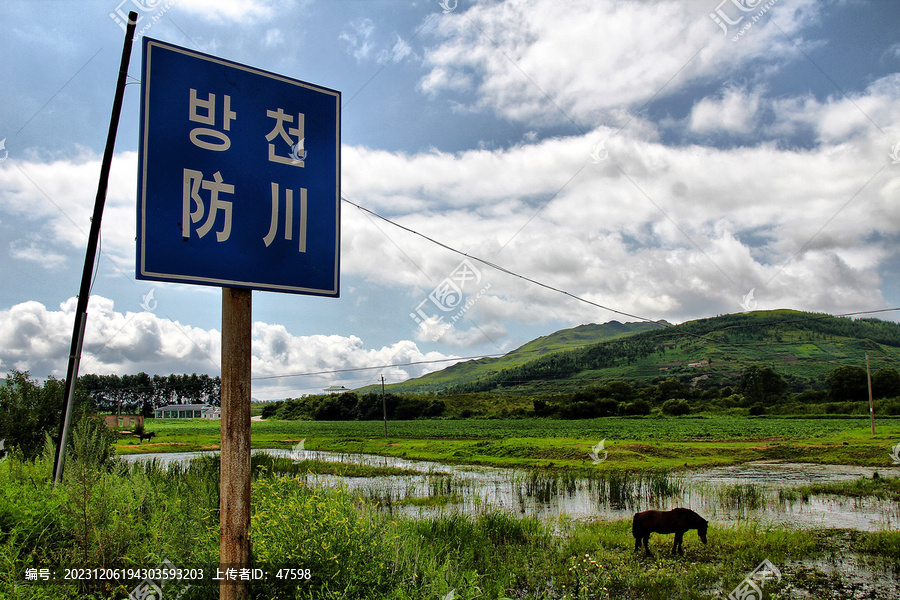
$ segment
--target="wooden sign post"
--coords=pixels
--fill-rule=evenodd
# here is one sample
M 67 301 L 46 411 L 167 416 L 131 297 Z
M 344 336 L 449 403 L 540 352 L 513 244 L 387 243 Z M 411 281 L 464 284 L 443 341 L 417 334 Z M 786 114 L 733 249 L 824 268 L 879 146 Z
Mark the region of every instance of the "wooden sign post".
M 143 38 L 136 250 L 137 279 L 222 287 L 220 567 L 220 600 L 247 599 L 249 581 L 234 576 L 250 566 L 251 438 L 250 434 L 252 290 L 339 297 L 340 203 L 340 92 L 147 37 Z
M 223 287 L 222 305 L 221 392 L 221 460 L 220 541 L 220 569 L 249 567 L 250 545 L 251 465 L 251 426 L 250 415 L 251 393 L 251 362 L 252 290 Z M 220 600 L 235 600 L 248 598 L 247 581 L 226 581 L 220 587 Z

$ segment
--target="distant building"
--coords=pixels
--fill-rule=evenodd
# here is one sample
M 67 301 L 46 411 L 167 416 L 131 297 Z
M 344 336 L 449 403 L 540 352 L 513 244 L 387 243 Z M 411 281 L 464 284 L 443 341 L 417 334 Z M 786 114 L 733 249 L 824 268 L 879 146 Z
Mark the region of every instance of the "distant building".
M 345 386 L 341 385 L 342 386 L 328 386 L 330 387 L 323 389 L 327 393 L 334 393 L 346 391 L 350 391 Z
M 688 366 L 690 368 L 696 368 L 705 367 L 709 366 L 709 361 L 705 359 L 695 363 L 689 363 Z
M 219 407 L 215 407 L 205 404 L 174 404 L 162 407 L 154 409 L 154 417 L 164 419 L 181 419 L 204 418 L 217 419 L 221 418 L 220 412 L 216 413 L 215 411 L 220 411 Z M 210 416 L 203 417 L 206 411 Z M 217 413 L 219 416 L 211 416 Z

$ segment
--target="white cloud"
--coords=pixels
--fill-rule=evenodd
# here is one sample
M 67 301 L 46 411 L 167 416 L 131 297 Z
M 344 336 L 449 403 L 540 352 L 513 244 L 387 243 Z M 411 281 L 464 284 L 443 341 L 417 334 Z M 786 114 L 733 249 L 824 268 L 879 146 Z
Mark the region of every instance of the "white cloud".
M 721 95 L 716 98 L 703 98 L 694 105 L 690 118 L 690 128 L 699 133 L 708 133 L 719 132 L 745 134 L 754 129 L 757 113 L 760 107 L 761 90 L 749 92 L 745 89 L 732 87 L 724 89 Z
M 896 130 L 900 122 L 900 104 L 896 100 L 900 92 L 900 72 L 873 81 L 864 91 L 847 95 L 836 94 L 822 102 L 810 96 L 780 98 L 771 102 L 777 118 L 768 134 L 774 136 L 787 136 L 803 130 L 812 132 L 819 143 L 834 144 L 870 138 L 876 133 L 894 131 L 900 141 L 900 131 Z M 897 140 L 890 139 L 880 142 L 892 144 Z
M 46 269 L 54 269 L 63 266 L 67 260 L 67 255 L 52 250 L 38 240 L 31 239 L 29 240 L 19 240 L 10 244 L 10 256 L 15 259 L 23 260 L 33 262 Z
M 348 29 L 345 29 L 338 37 L 348 45 L 351 55 L 358 61 L 362 61 L 368 59 L 374 48 L 375 44 L 372 39 L 375 29 L 375 24 L 371 19 L 365 18 L 349 24 Z
M 739 309 L 734 305 L 750 288 L 777 305 L 822 310 L 869 308 L 880 303 L 878 268 L 893 256 L 877 240 L 900 232 L 900 215 L 892 208 L 897 184 L 890 176 L 889 145 L 877 130 L 828 126 L 828 135 L 815 150 L 794 150 L 767 143 L 731 150 L 698 145 L 674 147 L 630 130 L 614 135 L 605 127 L 583 136 L 547 138 L 502 149 L 407 154 L 348 145 L 343 148 L 342 191 L 351 199 L 432 238 L 593 302 L 642 316 L 675 320 Z M 47 259 L 53 264 L 55 254 L 80 257 L 88 227 L 92 193 L 100 162 L 88 156 L 68 160 L 0 164 L 0 211 L 51 231 Z M 342 270 L 377 285 L 398 288 L 409 298 L 423 298 L 460 263 L 461 257 L 346 205 L 343 210 Z M 457 325 L 438 340 L 449 347 L 483 343 L 486 335 L 501 345 L 511 322 L 600 321 L 621 317 L 484 266 L 483 275 L 492 287 L 467 316 L 473 324 Z M 103 229 L 103 252 L 129 275 L 133 267 L 135 153 L 116 155 Z M 889 93 L 895 80 L 888 77 L 852 99 L 886 124 L 900 123 Z M 808 109 L 822 115 L 859 110 L 842 98 L 833 98 Z M 607 138 L 608 160 L 596 165 L 590 155 L 596 141 Z M 410 319 L 405 335 L 430 340 Z M 815 279 L 830 287 L 812 293 L 807 286 Z M 780 123 L 796 123 L 804 111 L 796 110 Z M 24 234 L 14 247 L 27 249 L 32 241 Z M 12 260 L 35 258 L 24 252 Z M 883 165 L 886 170 L 866 184 Z M 737 116 L 730 126 L 742 127 Z
M 245 24 L 260 20 L 268 20 L 275 15 L 278 4 L 270 0 L 176 0 L 175 6 L 179 9 L 212 22 L 223 22 L 230 21 Z
M 864 91 L 822 99 L 789 95 L 767 100 L 765 84 L 724 87 L 718 95 L 699 100 L 682 126 L 701 133 L 724 131 L 747 135 L 748 145 L 737 148 L 667 143 L 652 123 L 635 118 L 624 131 L 601 126 L 583 135 L 552 137 L 524 135 L 521 143 L 506 148 L 406 153 L 346 145 L 342 150 L 342 190 L 348 197 L 434 239 L 596 303 L 650 318 L 674 320 L 736 310 L 743 295 L 753 287 L 761 304 L 837 312 L 877 306 L 882 298 L 879 275 L 895 256 L 882 240 L 900 232 L 900 215 L 894 207 L 898 184 L 887 152 L 900 138 L 900 74 L 874 80 Z M 100 158 L 81 154 L 68 160 L 0 162 L 0 211 L 5 222 L 17 219 L 29 224 L 11 244 L 11 261 L 35 261 L 33 227 L 46 234 L 45 265 L 57 265 L 60 257 L 81 255 L 89 218 Z M 399 291 L 403 298 L 423 299 L 462 259 L 426 240 L 343 205 L 342 266 L 344 274 Z M 467 315 L 471 323 L 457 324 L 438 341 L 451 348 L 483 343 L 486 335 L 502 346 L 512 323 L 603 321 L 620 316 L 484 266 L 483 275 L 492 288 Z M 133 266 L 135 152 L 116 154 L 103 228 L 103 252 L 129 274 Z M 545 27 L 517 1 L 501 6 L 487 5 L 440 17 L 495 27 L 521 13 L 526 27 Z M 779 143 L 778 136 L 810 131 L 817 142 L 807 149 Z M 461 57 L 441 59 L 448 77 L 476 75 L 457 66 Z M 408 319 L 397 338 L 433 339 Z M 764 28 L 755 28 L 739 44 L 751 48 L 767 39 Z M 660 2 L 661 14 L 645 18 L 678 20 L 681 8 Z M 489 96 L 513 111 L 520 109 L 501 87 Z M 524 34 L 518 36 L 520 53 L 529 57 L 537 41 Z M 608 158 L 596 165 L 590 153 L 604 139 Z M 600 1 L 601 13 L 582 6 L 589 22 L 616 7 Z M 643 27 L 642 4 L 621 8 Z M 773 123 L 760 127 L 757 116 L 764 111 L 776 115 Z M 534 9 L 544 16 L 556 14 L 553 7 L 537 1 Z M 603 96 L 590 96 L 596 110 L 607 110 Z M 636 88 L 625 95 L 640 100 L 649 90 Z M 484 71 L 477 85 L 487 85 L 491 71 Z M 260 364 L 277 365 L 277 353 Z M 433 57 L 454 47 L 434 48 Z M 414 299 L 403 316 L 416 309 Z
M 405 226 L 527 276 L 600 304 L 654 319 L 674 319 L 739 310 L 740 298 L 752 287 L 770 305 L 837 312 L 881 305 L 877 267 L 890 257 L 877 237 L 900 232 L 900 217 L 891 212 L 890 190 L 897 186 L 887 172 L 867 184 L 886 159 L 886 150 L 874 144 L 881 136 L 823 146 L 813 151 L 782 149 L 771 143 L 729 150 L 700 146 L 672 147 L 622 134 L 608 140 L 609 160 L 596 166 L 590 158 L 590 143 L 604 134 L 555 139 L 496 151 L 469 151 L 454 155 L 432 152 L 410 155 L 358 148 L 345 149 L 345 191 L 356 202 L 387 212 Z M 382 284 L 412 287 L 414 296 L 423 298 L 461 259 L 406 232 L 345 210 L 344 268 Z M 513 321 L 569 320 L 598 321 L 620 317 L 483 266 L 484 277 L 493 287 L 471 312 L 472 320 L 482 328 Z M 478 330 L 466 328 L 467 336 L 441 338 L 447 345 L 475 340 Z M 431 339 L 434 331 L 422 329 L 416 339 Z
M 708 18 L 712 7 L 703 3 L 666 1 L 622 3 L 609 0 L 584 0 L 562 3 L 551 0 L 511 0 L 506 2 L 478 4 L 440 19 L 436 33 L 442 40 L 426 52 L 426 63 L 432 70 L 420 80 L 420 89 L 429 94 L 469 87 L 477 95 L 476 107 L 491 110 L 508 119 L 528 123 L 625 123 L 620 110 L 641 106 L 652 98 L 670 96 L 690 83 L 720 76 L 742 64 L 768 65 L 777 59 L 796 59 L 796 49 L 783 35 L 791 35 L 816 16 L 819 7 L 810 0 L 804 0 L 774 9 L 781 29 L 760 23 L 736 45 L 720 35 L 718 27 Z
M 290 333 L 281 325 L 254 322 L 252 355 L 253 396 L 265 400 L 317 392 L 334 382 L 353 387 L 364 384 L 374 374 L 384 374 L 387 382 L 397 382 L 448 366 L 454 361 L 427 363 L 452 358 L 439 352 L 421 352 L 413 341 L 403 340 L 381 348 L 366 348 L 364 342 L 356 336 L 321 335 L 297 336 Z M 156 374 L 192 372 L 217 374 L 221 347 L 220 332 L 188 326 L 150 312 L 118 312 L 110 299 L 92 295 L 80 373 L 147 373 Z M 71 298 L 54 311 L 35 301 L 21 303 L 0 312 L 0 363 L 6 369 L 27 370 L 36 376 L 64 377 L 71 337 L 76 299 Z M 357 372 L 339 372 L 339 370 L 378 367 Z M 316 376 L 282 377 L 323 371 Z
M 264 37 L 263 42 L 265 46 L 270 47 L 280 46 L 284 44 L 284 36 L 280 29 L 273 28 L 266 31 Z
M 84 250 L 90 228 L 101 158 L 88 155 L 81 155 L 71 159 L 60 159 L 44 162 L 39 159 L 0 163 L 0 211 L 40 227 L 42 231 L 42 250 L 49 255 L 69 252 L 74 249 Z M 134 211 L 137 156 L 136 152 L 125 152 L 116 155 L 113 161 L 101 230 L 103 255 L 115 262 L 121 270 L 130 271 L 134 263 Z M 13 242 L 17 248 L 28 248 L 32 241 L 24 239 Z
M 379 62 L 383 63 L 388 62 L 400 62 L 409 57 L 413 57 L 414 56 L 411 45 L 405 40 L 395 33 L 394 36 L 395 40 L 393 45 L 390 50 L 383 50 L 379 55 Z

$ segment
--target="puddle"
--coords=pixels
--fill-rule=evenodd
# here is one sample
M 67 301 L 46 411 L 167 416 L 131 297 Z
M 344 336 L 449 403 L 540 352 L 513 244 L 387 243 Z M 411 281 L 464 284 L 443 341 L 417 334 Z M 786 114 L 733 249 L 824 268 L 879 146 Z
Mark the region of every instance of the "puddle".
M 364 477 L 345 477 L 309 474 L 301 477 L 311 484 L 329 486 L 344 485 L 390 510 L 417 516 L 426 516 L 448 510 L 472 512 L 489 507 L 549 519 L 564 515 L 574 520 L 628 519 L 637 511 L 653 508 L 664 510 L 680 506 L 691 508 L 708 519 L 720 522 L 751 520 L 764 524 L 809 528 L 831 527 L 873 531 L 896 529 L 900 519 L 899 503 L 871 498 L 860 499 L 814 495 L 806 501 L 784 501 L 779 498 L 778 487 L 871 477 L 876 470 L 881 476 L 900 477 L 900 467 L 881 468 L 765 462 L 663 475 L 641 472 L 610 474 L 599 472 L 597 478 L 573 479 L 514 469 L 444 464 L 373 455 L 268 449 L 254 451 L 281 457 L 406 468 L 421 471 L 423 475 Z M 128 462 L 155 459 L 165 466 L 217 452 L 187 452 L 183 453 L 124 455 Z M 446 502 L 441 506 L 423 506 L 414 504 L 438 495 Z

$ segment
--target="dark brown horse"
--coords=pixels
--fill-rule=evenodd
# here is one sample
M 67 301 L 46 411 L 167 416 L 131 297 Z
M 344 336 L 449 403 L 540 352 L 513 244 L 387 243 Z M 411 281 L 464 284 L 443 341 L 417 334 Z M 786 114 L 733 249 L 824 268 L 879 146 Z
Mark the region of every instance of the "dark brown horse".
M 153 440 L 151 439 L 157 434 L 154 432 L 149 432 L 147 433 L 141 433 L 137 434 L 137 437 L 139 437 L 139 443 L 142 443 L 143 440 L 147 438 L 148 442 Z
M 677 508 L 667 511 L 650 510 L 634 514 L 632 531 L 635 539 L 635 552 L 639 552 L 642 542 L 647 556 L 651 555 L 649 548 L 649 538 L 651 533 L 668 534 L 675 533 L 673 552 L 683 554 L 682 542 L 684 533 L 689 530 L 696 529 L 702 543 L 707 544 L 707 535 L 708 522 L 692 510 L 685 508 Z

